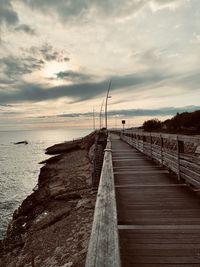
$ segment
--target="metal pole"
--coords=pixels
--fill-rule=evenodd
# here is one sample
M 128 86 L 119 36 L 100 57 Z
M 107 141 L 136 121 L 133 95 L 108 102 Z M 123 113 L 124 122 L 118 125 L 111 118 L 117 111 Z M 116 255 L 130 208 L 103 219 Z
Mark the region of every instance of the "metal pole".
M 93 107 L 93 128 L 95 131 L 95 111 Z
M 100 118 L 100 130 L 102 127 L 102 112 L 104 104 L 104 99 L 103 99 L 100 110 L 100 116 L 99 114 Z
M 109 94 L 110 89 L 111 85 L 111 80 L 110 80 L 108 88 L 106 97 L 105 110 L 105 127 L 107 130 L 107 106 Z

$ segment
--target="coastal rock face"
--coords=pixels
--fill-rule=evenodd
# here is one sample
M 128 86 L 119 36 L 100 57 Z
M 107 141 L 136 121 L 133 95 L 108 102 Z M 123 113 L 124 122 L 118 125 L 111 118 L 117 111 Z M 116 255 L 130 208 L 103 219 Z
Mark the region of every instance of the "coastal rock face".
M 0 266 L 17 267 L 27 266 L 44 267 L 63 266 L 80 267 L 84 265 L 87 248 L 91 230 L 95 203 L 96 194 L 92 191 L 92 159 L 95 134 L 88 135 L 88 137 L 72 142 L 60 144 L 47 149 L 51 155 L 59 154 L 45 161 L 40 173 L 37 187 L 33 193 L 25 199 L 20 207 L 13 213 L 13 219 L 9 224 L 6 238 L 0 244 Z

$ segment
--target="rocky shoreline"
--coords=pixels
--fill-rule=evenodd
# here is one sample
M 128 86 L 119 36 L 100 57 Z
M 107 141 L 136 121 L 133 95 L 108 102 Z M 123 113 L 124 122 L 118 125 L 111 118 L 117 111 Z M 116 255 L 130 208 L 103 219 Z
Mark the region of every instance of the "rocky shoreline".
M 94 151 L 94 146 L 96 133 L 93 133 L 81 139 L 52 146 L 47 149 L 46 153 L 54 156 L 43 162 L 44 166 L 41 168 L 37 186 L 32 194 L 26 198 L 18 209 L 13 213 L 13 218 L 8 227 L 6 238 L 0 242 L 0 266 L 17 267 L 26 267 L 33 266 L 52 267 L 56 266 L 69 267 L 80 267 L 84 266 L 88 243 L 92 225 L 96 194 L 92 189 L 92 174 Z

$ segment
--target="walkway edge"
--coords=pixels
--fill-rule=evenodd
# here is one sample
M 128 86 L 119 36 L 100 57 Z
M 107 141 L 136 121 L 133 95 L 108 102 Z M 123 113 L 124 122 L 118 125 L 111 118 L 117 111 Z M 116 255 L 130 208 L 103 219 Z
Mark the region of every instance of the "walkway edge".
M 105 148 L 104 160 L 101 175 L 98 191 L 96 203 L 93 223 L 91 235 L 88 250 L 85 267 L 120 267 L 121 265 L 120 261 L 119 242 L 118 234 L 117 215 L 116 202 L 114 182 L 113 168 L 112 163 L 111 144 L 110 137 L 108 137 L 106 149 Z

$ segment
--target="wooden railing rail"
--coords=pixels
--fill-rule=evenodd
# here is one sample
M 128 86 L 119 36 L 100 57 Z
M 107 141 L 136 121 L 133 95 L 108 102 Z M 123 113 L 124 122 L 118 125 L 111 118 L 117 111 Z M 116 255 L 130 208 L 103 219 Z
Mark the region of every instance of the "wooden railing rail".
M 121 267 L 120 260 L 118 233 L 117 217 L 115 191 L 112 161 L 111 146 L 111 142 L 109 137 L 108 137 L 106 149 L 105 148 L 104 160 L 101 175 L 98 191 L 95 209 L 92 229 L 87 255 L 85 267 Z
M 187 183 L 199 189 L 200 189 L 200 137 L 169 134 L 148 133 L 144 132 L 133 132 L 129 131 L 120 131 L 121 137 L 123 140 L 143 153 L 147 155 L 172 171 L 178 176 L 178 179 L 183 179 Z

